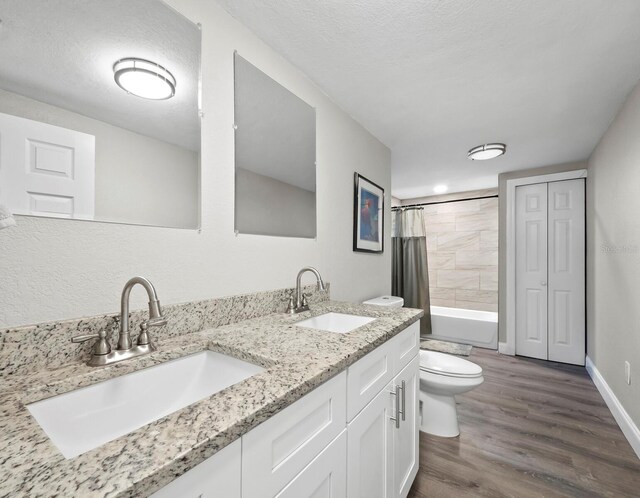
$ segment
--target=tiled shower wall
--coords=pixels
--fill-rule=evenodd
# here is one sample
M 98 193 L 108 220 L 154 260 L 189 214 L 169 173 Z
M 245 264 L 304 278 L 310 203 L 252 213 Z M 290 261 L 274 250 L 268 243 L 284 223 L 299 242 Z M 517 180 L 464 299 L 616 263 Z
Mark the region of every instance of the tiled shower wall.
M 498 197 L 484 199 L 466 200 L 424 206 L 427 242 L 431 305 L 489 311 L 498 311 Z M 419 200 L 423 202 L 430 202 L 429 198 Z M 402 204 L 411 204 L 408 200 Z

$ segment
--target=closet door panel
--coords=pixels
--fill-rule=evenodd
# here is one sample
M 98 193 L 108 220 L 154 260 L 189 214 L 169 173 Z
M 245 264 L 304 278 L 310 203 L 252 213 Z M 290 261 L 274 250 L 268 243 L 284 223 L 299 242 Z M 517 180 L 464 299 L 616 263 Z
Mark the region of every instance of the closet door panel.
M 583 365 L 585 361 L 585 198 L 583 178 L 549 183 L 548 192 L 549 256 L 549 277 L 548 360 Z
M 547 359 L 547 242 L 547 183 L 522 186 L 516 188 L 516 354 L 536 358 Z

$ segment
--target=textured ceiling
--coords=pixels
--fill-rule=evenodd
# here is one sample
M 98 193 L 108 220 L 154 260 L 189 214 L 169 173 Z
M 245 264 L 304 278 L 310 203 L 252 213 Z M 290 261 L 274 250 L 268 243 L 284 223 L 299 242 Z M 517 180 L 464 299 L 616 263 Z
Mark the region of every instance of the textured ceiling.
M 44 1 L 0 0 L 0 88 L 14 92 L 155 138 L 199 151 L 200 137 L 197 97 L 200 62 L 200 32 L 198 27 L 158 0 L 50 0 Z M 125 57 L 139 57 L 154 61 L 168 68 L 177 79 L 176 95 L 167 101 L 151 101 L 127 94 L 115 84 L 112 69 L 114 62 Z
M 640 0 L 353 0 L 216 0 L 219 4 L 315 81 L 334 101 L 392 149 L 392 192 L 401 199 L 432 194 L 433 185 L 448 184 L 451 192 L 495 186 L 500 172 L 587 158 L 625 98 L 640 77 Z M 469 147 L 496 141 L 508 143 L 507 156 L 490 161 L 473 163 L 465 157 Z

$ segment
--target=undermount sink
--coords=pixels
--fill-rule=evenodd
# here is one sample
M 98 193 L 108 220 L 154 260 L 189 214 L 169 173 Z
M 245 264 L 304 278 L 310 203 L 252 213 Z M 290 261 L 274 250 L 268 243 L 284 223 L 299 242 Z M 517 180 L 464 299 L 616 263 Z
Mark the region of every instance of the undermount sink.
M 295 323 L 296 326 L 315 329 L 337 333 L 347 333 L 357 328 L 372 322 L 375 318 L 331 312 Z
M 72 458 L 104 444 L 196 402 L 206 398 L 228 387 L 263 371 L 262 367 L 211 351 L 204 351 L 155 366 L 27 405 L 29 410 L 55 445 L 67 459 Z

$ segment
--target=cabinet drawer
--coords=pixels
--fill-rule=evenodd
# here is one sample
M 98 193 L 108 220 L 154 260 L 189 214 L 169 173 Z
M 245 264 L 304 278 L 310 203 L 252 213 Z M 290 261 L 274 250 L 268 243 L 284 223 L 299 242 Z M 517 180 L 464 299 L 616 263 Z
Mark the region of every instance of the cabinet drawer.
M 242 439 L 242 498 L 273 496 L 305 468 L 346 426 L 346 371 L 338 375 L 246 434 Z
M 347 433 L 346 429 L 324 450 L 290 483 L 279 494 L 275 498 L 314 498 L 319 497 L 346 498 L 347 474 Z
M 419 321 L 413 324 L 389 341 L 392 344 L 395 351 L 393 369 L 395 375 L 402 370 L 414 357 L 419 352 L 420 344 L 420 332 Z
M 392 379 L 394 375 L 394 357 L 397 351 L 390 340 L 371 352 L 348 368 L 347 377 L 347 420 L 351 421 Z

